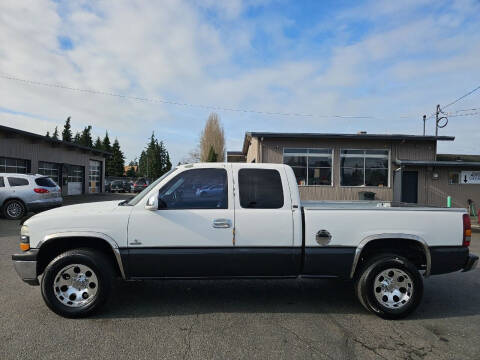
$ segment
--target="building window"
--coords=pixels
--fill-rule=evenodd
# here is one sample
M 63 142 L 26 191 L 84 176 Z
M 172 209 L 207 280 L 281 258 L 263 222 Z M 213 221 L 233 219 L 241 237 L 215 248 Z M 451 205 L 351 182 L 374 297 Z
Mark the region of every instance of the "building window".
M 9 173 L 20 173 L 25 174 L 30 172 L 30 160 L 1 157 L 0 158 L 0 172 Z
M 56 184 L 60 186 L 61 185 L 61 181 L 60 176 L 61 176 L 61 172 L 60 170 L 61 166 L 60 164 L 41 161 L 39 161 L 38 168 L 38 173 L 47 176 L 53 180 Z
M 370 186 L 385 187 L 389 185 L 389 155 L 388 150 L 341 150 L 341 169 L 340 167 L 341 186 Z
M 298 185 L 332 185 L 332 149 L 311 149 L 289 148 L 284 148 L 283 157 L 283 163 L 292 167 L 296 177 Z
M 449 184 L 459 184 L 460 174 L 457 172 L 450 172 L 449 175 Z
M 102 163 L 100 161 L 90 160 L 89 163 L 89 192 L 92 193 L 97 193 L 101 191 L 101 179 L 102 175 L 101 171 L 102 167 Z

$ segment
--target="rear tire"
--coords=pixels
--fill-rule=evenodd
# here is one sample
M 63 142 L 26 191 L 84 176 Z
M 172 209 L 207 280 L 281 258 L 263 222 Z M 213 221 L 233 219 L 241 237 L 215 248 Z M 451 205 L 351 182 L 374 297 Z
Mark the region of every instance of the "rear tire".
M 384 254 L 371 259 L 359 272 L 355 284 L 355 289 L 360 303 L 369 311 L 385 319 L 398 319 L 406 317 L 416 309 L 421 302 L 423 295 L 423 280 L 421 275 L 415 266 L 410 261 L 403 257 L 393 254 Z
M 6 201 L 3 207 L 3 213 L 5 218 L 11 220 L 18 220 L 25 216 L 26 212 L 26 208 L 23 202 L 19 200 L 15 199 L 10 200 Z
M 109 296 L 112 287 L 113 277 L 113 267 L 110 260 L 103 254 L 90 249 L 75 249 L 59 255 L 49 263 L 44 272 L 41 283 L 41 290 L 43 298 L 47 306 L 58 315 L 69 318 L 76 318 L 89 316 L 100 308 L 105 303 Z

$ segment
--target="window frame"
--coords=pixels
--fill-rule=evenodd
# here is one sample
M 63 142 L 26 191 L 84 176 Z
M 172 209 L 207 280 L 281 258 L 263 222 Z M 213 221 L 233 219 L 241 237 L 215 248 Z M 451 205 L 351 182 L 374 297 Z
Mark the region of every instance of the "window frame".
M 156 195 L 159 200 L 160 196 L 160 192 L 173 181 L 178 177 L 187 172 L 202 170 L 223 170 L 225 174 L 225 179 L 226 189 L 224 189 L 226 200 L 226 206 L 224 207 L 193 208 L 188 207 L 176 208 L 158 208 L 158 211 L 164 211 L 187 210 L 228 210 L 230 205 L 229 193 L 230 189 L 229 182 L 229 178 L 228 174 L 229 170 L 227 168 L 219 167 L 200 167 L 196 168 L 190 168 L 180 172 L 176 174 L 170 179 L 162 186 L 156 191 Z
M 306 156 L 306 185 L 300 185 L 297 181 L 297 186 L 302 187 L 333 187 L 334 185 L 333 181 L 334 169 L 334 148 L 312 148 L 290 147 L 283 147 L 282 161 L 284 165 L 289 165 L 285 163 L 285 156 Z M 311 169 L 330 169 L 330 184 L 313 184 L 311 185 L 308 183 L 309 179 L 309 166 L 310 150 L 324 150 L 328 152 L 324 154 L 318 154 L 317 158 L 322 156 L 320 155 L 328 155 L 331 160 L 330 168 L 324 167 L 314 167 Z M 300 153 L 285 153 L 285 150 L 294 150 L 296 149 L 301 150 L 305 150 L 306 152 L 304 155 Z M 315 157 L 315 153 L 312 153 L 311 157 Z M 292 154 L 299 154 L 297 155 L 290 155 Z M 292 169 L 295 167 L 291 165 Z
M 0 156 L 0 168 L 5 168 L 5 172 L 0 169 L 0 172 L 7 173 L 18 174 L 22 174 L 26 175 L 30 173 L 31 171 L 31 160 L 27 159 Z M 10 165 L 6 165 L 8 160 L 13 160 L 16 162 L 14 166 Z M 21 161 L 25 163 L 25 166 L 19 166 L 17 161 Z M 16 170 L 14 171 L 8 170 L 8 168 L 13 168 Z M 23 172 L 17 171 L 20 169 L 24 169 L 25 171 Z
M 459 185 L 461 180 L 461 171 L 449 171 L 448 174 L 448 185 Z M 458 178 L 458 181 L 455 183 L 454 183 L 449 180 L 451 180 L 450 176 L 453 174 L 457 174 Z
M 391 173 L 392 169 L 391 162 L 391 149 L 367 148 L 360 149 L 358 148 L 341 148 L 339 151 L 339 162 L 338 171 L 339 187 L 344 188 L 372 188 L 376 189 L 387 188 L 391 188 Z M 366 151 L 387 151 L 387 159 L 388 163 L 387 174 L 387 179 L 388 185 L 386 186 L 365 185 L 366 183 L 366 157 L 375 157 L 375 155 L 371 156 L 367 156 Z M 342 151 L 363 151 L 363 185 L 342 185 Z
M 242 167 L 237 170 L 238 192 L 238 204 L 241 209 L 246 210 L 276 210 L 283 209 L 288 206 L 287 201 L 287 195 L 284 188 L 284 183 L 281 172 L 277 169 L 271 168 L 258 168 Z M 268 171 L 273 171 L 277 173 L 279 177 L 280 182 L 280 186 L 282 190 L 282 205 L 279 207 L 243 207 L 242 205 L 241 196 L 240 175 L 243 170 L 249 171 L 250 170 L 257 171 L 261 170 Z

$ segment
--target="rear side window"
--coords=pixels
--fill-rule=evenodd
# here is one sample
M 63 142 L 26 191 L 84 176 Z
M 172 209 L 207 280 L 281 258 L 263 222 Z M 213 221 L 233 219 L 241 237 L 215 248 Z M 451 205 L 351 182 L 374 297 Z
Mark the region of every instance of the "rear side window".
M 4 180 L 4 178 L 2 177 L 0 177 L 0 187 L 5 187 Z
M 11 187 L 18 186 L 24 186 L 29 185 L 29 184 L 28 180 L 24 178 L 12 177 L 8 177 L 8 182 Z
M 277 170 L 261 169 L 240 169 L 238 174 L 239 186 L 240 204 L 242 208 L 250 208 L 275 209 L 283 207 L 284 199 L 282 184 L 280 175 Z
M 39 178 L 35 179 L 35 183 L 39 186 L 46 187 L 55 187 L 57 186 L 55 182 L 51 179 L 47 177 L 42 177 L 44 178 Z

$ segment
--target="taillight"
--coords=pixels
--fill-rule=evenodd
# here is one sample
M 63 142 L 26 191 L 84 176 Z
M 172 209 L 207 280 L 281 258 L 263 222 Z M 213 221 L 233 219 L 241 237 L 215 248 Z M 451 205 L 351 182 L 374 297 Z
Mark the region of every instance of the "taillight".
M 44 194 L 44 193 L 48 193 L 50 192 L 46 189 L 42 188 L 34 188 L 34 192 Z
M 471 239 L 472 230 L 471 229 L 471 223 L 469 215 L 465 214 L 463 216 L 463 244 L 461 244 L 465 247 L 467 247 L 470 245 Z

